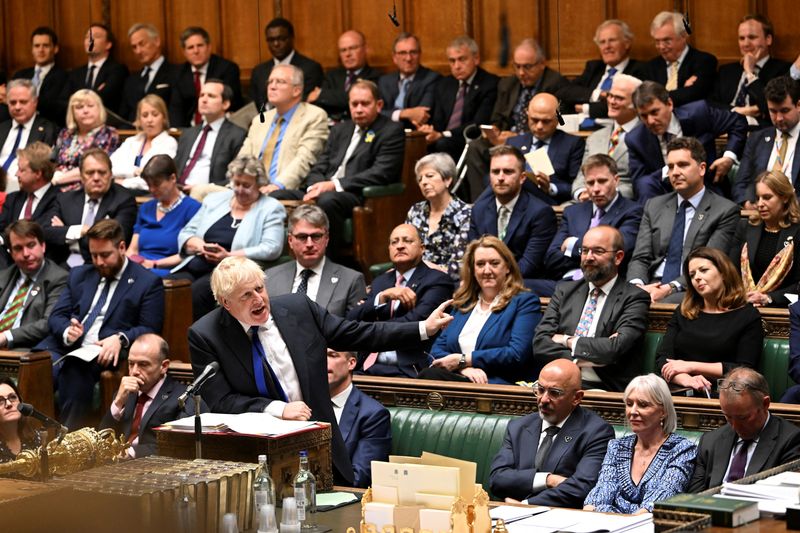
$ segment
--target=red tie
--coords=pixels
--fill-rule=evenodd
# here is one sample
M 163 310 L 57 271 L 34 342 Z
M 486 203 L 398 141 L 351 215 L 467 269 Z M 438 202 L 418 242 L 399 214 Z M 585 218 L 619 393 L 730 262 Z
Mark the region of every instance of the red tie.
M 210 125 L 206 125 L 203 130 L 195 151 L 192 156 L 191 159 L 182 172 L 179 180 L 180 184 L 185 184 L 186 181 L 201 155 L 209 132 L 211 129 Z
M 128 439 L 128 443 L 132 443 L 138 436 L 145 404 L 149 400 L 149 396 L 145 393 L 139 395 L 137 401 L 134 416 L 132 423 L 130 435 Z
M 29 193 L 28 196 L 27 201 L 25 205 L 24 212 L 24 219 L 29 220 L 32 218 L 33 208 L 33 203 L 35 197 L 33 193 Z
M 193 80 L 196 100 L 195 103 L 194 124 L 197 125 L 202 123 L 202 118 L 199 112 L 198 103 L 199 98 L 201 90 L 201 84 L 200 73 L 198 69 L 193 72 Z

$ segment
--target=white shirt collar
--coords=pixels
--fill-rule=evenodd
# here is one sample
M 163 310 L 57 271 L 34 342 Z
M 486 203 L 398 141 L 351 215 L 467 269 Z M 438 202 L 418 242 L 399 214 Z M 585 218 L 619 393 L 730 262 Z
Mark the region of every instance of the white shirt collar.
M 87 69 L 94 65 L 96 68 L 96 72 L 100 70 L 108 58 L 108 56 L 93 61 L 89 61 L 87 65 Z
M 590 292 L 596 288 L 599 288 L 604 295 L 608 295 L 616 282 L 618 275 L 616 275 L 608 281 L 606 283 L 599 287 L 592 282 L 589 282 L 589 286 Z
M 279 60 L 273 57 L 274 66 L 275 65 L 288 64 L 291 64 L 291 60 L 292 60 L 295 54 L 295 50 L 292 50 L 286 57 L 281 60 Z
M 318 277 L 322 275 L 322 271 L 324 267 L 325 263 L 325 256 L 323 256 L 320 262 L 316 265 L 308 269 L 315 273 Z M 300 275 L 300 273 L 307 267 L 302 266 L 299 262 L 295 261 L 296 263 L 296 277 Z
M 158 71 L 161 66 L 165 61 L 165 57 L 162 55 L 156 59 L 149 65 L 145 67 L 149 67 L 150 71 L 149 74 L 152 74 Z
M 620 126 L 624 129 L 622 130 L 627 133 L 633 130 L 637 126 L 639 125 L 640 121 L 639 116 L 634 116 L 634 118 L 629 121 L 625 123 L 620 125 L 615 122 L 614 129 Z
M 682 52 L 675 62 L 678 64 L 678 68 L 682 64 L 690 48 L 691 47 L 687 44 Z M 669 61 L 668 66 L 669 66 L 673 63 Z
M 330 398 L 332 402 L 337 408 L 343 409 L 353 389 L 353 385 L 351 381 L 350 383 L 346 388 L 336 395 Z
M 616 73 L 623 73 L 624 71 L 627 67 L 630 61 L 630 57 L 627 57 L 619 63 L 613 67 L 614 68 L 616 69 Z M 610 65 L 606 65 L 605 72 L 606 76 L 607 75 L 610 68 L 612 68 Z
M 496 210 L 499 211 L 500 207 L 504 205 L 511 212 L 513 212 L 513 210 L 518 200 L 520 195 L 518 194 L 519 195 L 515 196 L 512 200 L 505 204 L 502 204 L 496 197 Z

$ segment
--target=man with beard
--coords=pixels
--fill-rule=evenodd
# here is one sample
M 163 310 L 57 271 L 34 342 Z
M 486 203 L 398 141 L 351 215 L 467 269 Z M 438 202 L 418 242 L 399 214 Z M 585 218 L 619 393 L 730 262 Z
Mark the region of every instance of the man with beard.
M 640 353 L 647 325 L 647 316 L 650 300 L 647 292 L 626 282 L 617 272 L 624 258 L 623 239 L 620 231 L 610 226 L 600 225 L 586 232 L 579 250 L 583 280 L 563 282 L 558 285 L 537 328 L 534 340 L 534 351 L 537 365 L 559 358 L 577 360 L 584 388 L 597 388 L 610 391 L 623 391 L 631 378 L 638 374 L 639 366 L 634 357 Z
M 491 464 L 490 485 L 492 493 L 510 503 L 519 502 L 536 505 L 581 508 L 585 498 L 596 483 L 609 440 L 614 438 L 614 429 L 596 414 L 579 406 L 585 392 L 581 388 L 581 372 L 576 364 L 566 359 L 556 359 L 543 368 L 533 389 L 539 411 L 509 422 L 502 447 Z

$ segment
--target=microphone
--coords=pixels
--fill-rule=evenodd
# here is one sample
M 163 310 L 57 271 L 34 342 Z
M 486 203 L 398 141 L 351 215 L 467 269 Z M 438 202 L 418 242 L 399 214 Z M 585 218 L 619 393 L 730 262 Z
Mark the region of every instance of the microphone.
M 565 125 L 565 121 L 560 110 L 560 101 L 556 110 L 556 117 L 559 124 L 559 125 L 563 126 Z
M 259 109 L 260 121 L 262 124 L 266 122 L 265 116 L 267 104 L 266 98 Z
M 396 1 L 394 2 L 393 3 L 393 11 L 390 13 L 388 13 L 388 16 L 391 21 L 394 25 L 395 27 L 399 27 L 400 25 L 399 21 L 397 17 Z
M 95 44 L 91 27 L 90 26 L 89 33 L 89 37 L 88 52 L 90 52 L 90 53 L 94 50 L 94 46 Z
M 195 391 L 200 389 L 205 382 L 216 374 L 220 367 L 218 362 L 215 361 L 208 364 L 202 372 L 178 399 L 180 407 L 183 407 L 189 395 Z
M 31 404 L 25 403 L 19 403 L 17 409 L 23 416 L 32 417 L 41 422 L 43 425 L 58 428 L 59 434 L 58 443 L 60 443 L 64 435 L 68 432 L 68 428 L 60 423 L 60 422 L 35 409 Z
M 691 35 L 692 33 L 692 28 L 690 23 L 689 16 L 688 8 L 687 7 L 687 11 L 683 17 L 682 22 L 687 35 Z
M 479 126 L 473 123 L 468 125 L 463 129 L 462 133 L 465 141 L 475 140 L 481 136 L 481 130 Z

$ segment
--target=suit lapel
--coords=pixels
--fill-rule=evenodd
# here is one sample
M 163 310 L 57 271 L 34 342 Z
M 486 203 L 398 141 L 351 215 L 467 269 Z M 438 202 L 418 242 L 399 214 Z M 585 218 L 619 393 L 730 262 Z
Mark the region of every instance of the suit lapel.
M 11 292 L 15 283 L 11 283 L 16 280 L 19 270 L 15 265 L 14 268 L 7 269 L 0 273 L 0 286 L 4 287 L 0 293 L 0 314 L 2 314 L 2 310 L 6 305 L 11 297 Z
M 291 314 L 286 307 L 279 305 L 272 305 L 271 312 L 275 324 L 280 332 L 292 359 L 297 376 L 303 398 L 307 401 L 311 397 L 311 393 L 307 367 L 307 362 L 304 354 L 309 353 L 308 346 L 304 345 L 306 337 L 299 335 L 292 335 L 284 332 L 293 332 L 300 331 L 300 327 L 295 316 Z
M 343 440 L 346 441 L 357 417 L 360 407 L 360 397 L 357 389 L 353 387 L 347 401 L 344 405 L 339 423 L 339 427 Z
M 129 260 L 127 267 L 121 274 L 115 290 L 108 307 L 103 323 L 108 324 L 111 317 L 119 305 L 119 303 L 124 297 L 128 290 L 132 287 L 136 280 L 136 278 L 132 267 L 133 263 Z
M 125 409 L 123 414 L 121 432 L 127 437 L 131 435 L 132 424 L 135 414 L 136 405 L 138 400 L 138 395 L 134 394 L 130 394 L 126 400 Z
M 711 206 L 711 193 L 707 188 L 706 190 L 688 228 L 684 241 L 682 257 L 684 257 L 695 247 L 694 242 L 698 233 L 705 223 Z
M 79 320 L 83 320 L 89 312 L 91 305 L 100 282 L 100 277 L 97 271 L 93 267 L 89 272 L 83 285 L 82 289 L 86 289 L 83 293 L 81 298 L 79 308 L 80 314 L 78 318 Z
M 510 243 L 511 238 L 519 225 L 528 207 L 528 196 L 521 191 L 517 201 L 511 214 L 506 230 L 505 238 L 503 239 L 506 244 Z M 495 209 L 495 216 L 494 214 L 495 222 L 497 219 L 497 213 Z M 496 203 L 491 203 L 492 207 L 496 207 Z M 495 231 L 496 229 L 496 222 L 495 224 Z
M 143 428 L 146 428 L 154 413 L 156 413 L 169 397 L 174 384 L 169 377 L 167 377 L 155 398 L 153 398 L 151 403 L 147 410 L 143 415 L 140 424 L 140 436 Z
M 800 177 L 800 139 L 795 139 L 795 149 L 790 178 L 793 183 L 798 187 L 798 177 Z
M 627 282 L 622 277 L 618 277 L 607 296 L 600 315 L 595 332 L 595 336 L 598 337 L 605 336 L 606 329 L 606 325 L 614 314 L 615 308 L 619 301 L 623 291 L 624 286 Z
M 224 148 L 226 136 L 230 127 L 229 123 L 226 118 L 221 125 L 220 130 L 217 136 L 217 140 L 212 150 L 212 154 L 211 159 L 209 164 L 211 169 L 213 169 L 221 150 L 225 149 Z
M 332 168 L 334 171 L 339 168 L 343 161 L 355 130 L 355 123 L 349 120 L 342 129 L 345 138 L 341 140 Z M 351 155 L 351 161 L 364 143 L 363 143 L 359 141 L 359 142 Z
M 561 305 L 562 312 L 566 314 L 564 322 L 564 334 L 573 335 L 577 327 L 583 312 L 583 308 L 588 297 L 589 291 L 589 283 L 578 283 L 572 297 L 574 300 L 574 305 L 568 305 L 567 301 L 571 298 L 566 293 Z
M 332 265 L 331 261 L 326 259 L 325 264 L 322 271 L 316 298 L 316 303 L 322 307 L 326 308 L 331 299 L 336 286 L 336 282 L 338 282 L 338 275 L 339 268 Z
M 708 486 L 713 487 L 721 485 L 724 477 L 727 470 L 733 448 L 736 438 L 736 434 L 730 426 L 725 426 L 724 432 L 720 439 L 718 446 L 715 446 L 715 453 L 713 453 L 713 460 L 712 475 Z
M 542 422 L 541 418 L 537 416 L 532 424 L 524 428 L 528 440 L 530 438 L 529 445 L 522 447 L 521 454 L 531 453 L 529 456 L 521 457 L 519 459 L 520 466 L 523 468 L 528 467 L 535 469 L 535 459 L 538 448 L 542 427 Z
M 555 471 L 563 455 L 569 450 L 576 438 L 582 432 L 583 414 L 579 407 L 576 407 L 555 437 L 547 457 L 543 466 L 543 471 L 551 472 Z
M 778 422 L 776 418 L 771 416 L 769 422 L 762 432 L 759 437 L 758 443 L 747 468 L 745 475 L 750 475 L 762 471 L 776 446 L 776 442 L 778 438 Z

